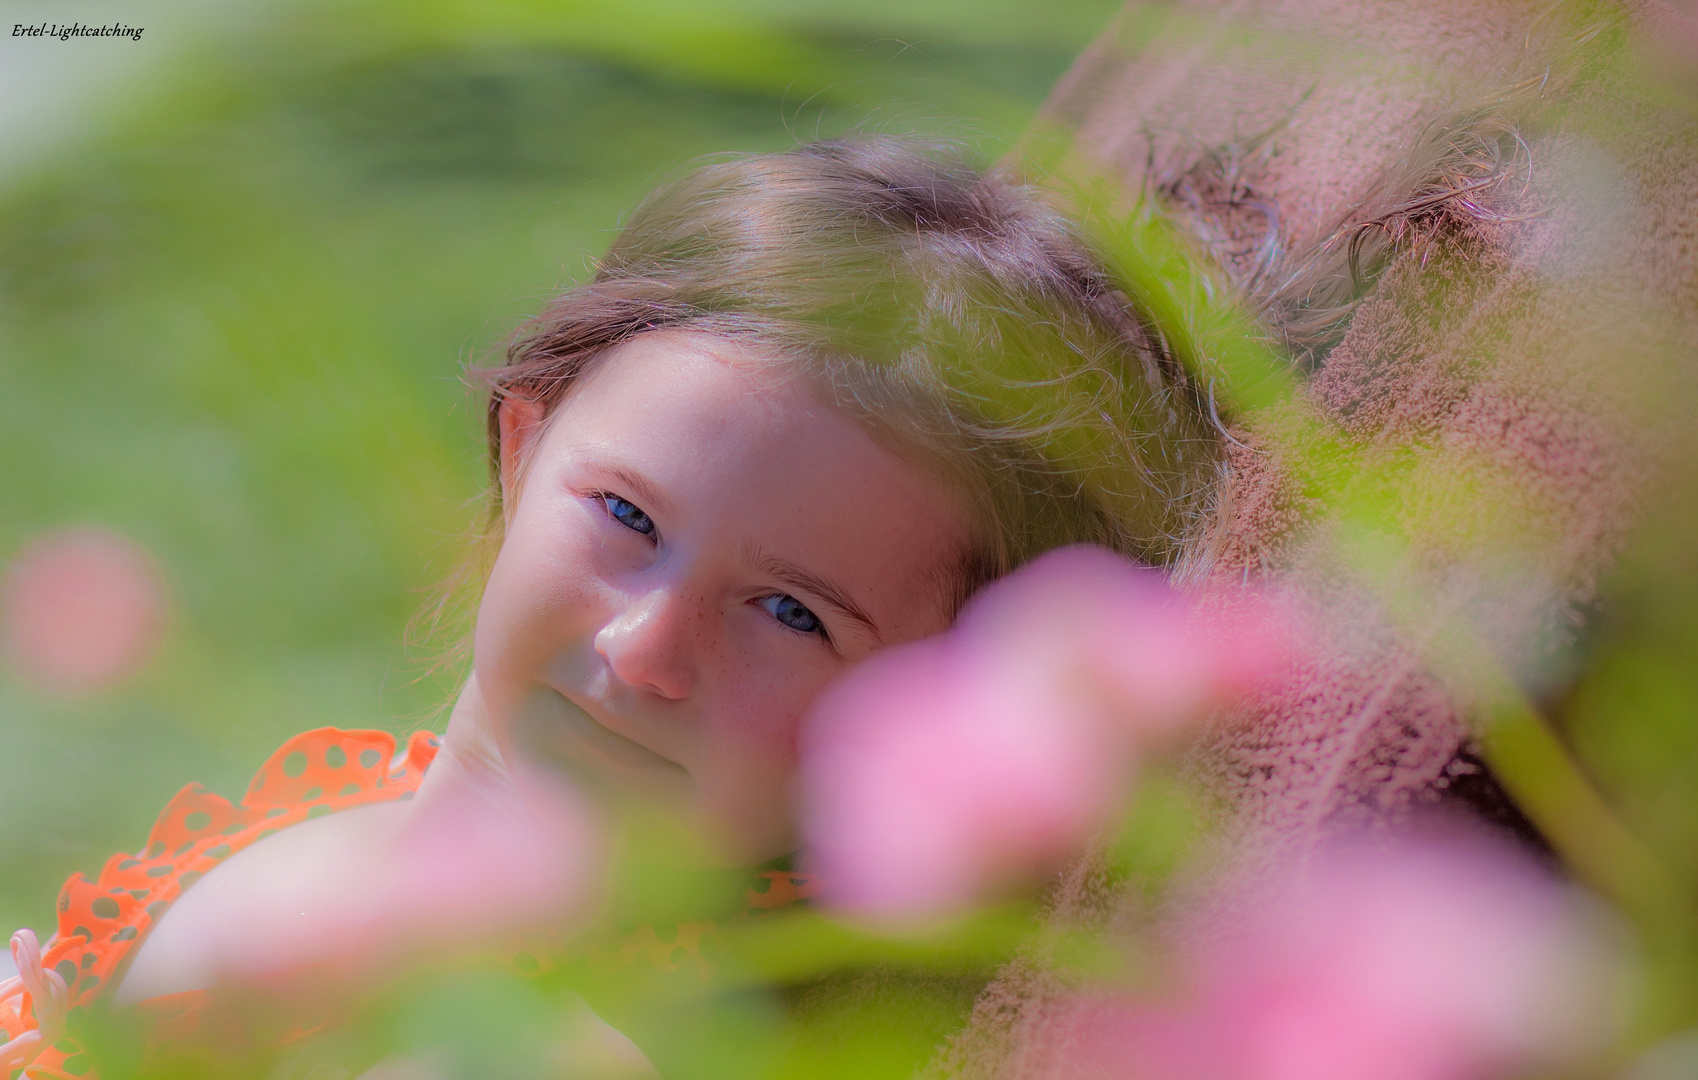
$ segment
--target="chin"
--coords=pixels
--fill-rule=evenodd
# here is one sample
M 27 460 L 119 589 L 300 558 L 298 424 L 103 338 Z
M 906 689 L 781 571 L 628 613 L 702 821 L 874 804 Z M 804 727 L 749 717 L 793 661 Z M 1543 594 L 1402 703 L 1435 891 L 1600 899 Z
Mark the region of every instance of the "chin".
M 751 821 L 745 815 L 742 822 L 714 808 L 698 805 L 695 811 L 698 820 L 704 823 L 702 830 L 711 852 L 720 861 L 729 866 L 753 866 L 763 864 L 795 852 L 799 845 L 799 839 L 787 812 L 769 814 Z

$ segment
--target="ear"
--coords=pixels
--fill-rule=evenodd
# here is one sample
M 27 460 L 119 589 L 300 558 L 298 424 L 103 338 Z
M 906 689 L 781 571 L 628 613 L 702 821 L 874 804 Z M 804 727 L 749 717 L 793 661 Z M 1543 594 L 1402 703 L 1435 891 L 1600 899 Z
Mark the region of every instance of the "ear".
M 545 412 L 541 403 L 525 397 L 508 396 L 503 398 L 498 408 L 501 498 L 504 517 L 510 519 L 518 500 L 526 468 L 544 429 Z

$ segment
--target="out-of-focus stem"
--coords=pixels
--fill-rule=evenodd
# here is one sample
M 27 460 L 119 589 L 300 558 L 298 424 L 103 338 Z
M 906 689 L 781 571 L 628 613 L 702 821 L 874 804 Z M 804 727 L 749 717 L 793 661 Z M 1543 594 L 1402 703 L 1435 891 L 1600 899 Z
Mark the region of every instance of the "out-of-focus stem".
M 1502 695 L 1491 713 L 1482 745 L 1488 763 L 1509 794 L 1549 840 L 1579 879 L 1660 934 L 1683 927 L 1692 914 L 1689 891 L 1636 835 L 1623 825 L 1577 765 L 1541 715 L 1518 693 Z
M 1551 843 L 1579 880 L 1614 903 L 1637 924 L 1642 952 L 1640 999 L 1621 1049 L 1631 1054 L 1675 1032 L 1687 1029 L 1698 1019 L 1698 1003 L 1692 996 L 1693 977 L 1698 974 L 1698 922 L 1692 882 L 1677 875 L 1619 820 L 1543 718 L 1519 692 L 1500 695 L 1481 744 L 1487 761 L 1506 790 Z

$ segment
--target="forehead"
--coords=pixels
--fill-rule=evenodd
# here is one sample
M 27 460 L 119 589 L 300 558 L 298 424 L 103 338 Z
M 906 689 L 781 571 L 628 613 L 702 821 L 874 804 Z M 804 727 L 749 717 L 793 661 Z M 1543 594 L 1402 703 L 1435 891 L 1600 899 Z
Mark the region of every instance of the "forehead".
M 711 438 L 729 452 L 750 441 L 750 422 L 766 428 L 805 421 L 811 413 L 826 413 L 826 407 L 809 394 L 785 362 L 743 343 L 698 332 L 666 330 L 645 332 L 601 354 L 580 377 L 549 420 L 551 429 L 566 428 L 570 438 L 583 442 L 599 439 L 624 443 L 640 439 L 651 445 L 682 437 Z M 633 429 L 632 420 L 641 420 L 640 430 Z
M 749 546 L 843 580 L 872 607 L 917 590 L 944 592 L 943 566 L 959 558 L 969 535 L 961 499 L 940 480 L 882 444 L 860 423 L 819 397 L 789 365 L 740 342 L 698 333 L 659 331 L 639 335 L 604 356 L 555 410 L 539 454 L 569 457 L 583 467 L 613 468 L 636 473 L 653 485 L 668 505 L 644 508 L 671 518 L 672 531 L 707 543 Z

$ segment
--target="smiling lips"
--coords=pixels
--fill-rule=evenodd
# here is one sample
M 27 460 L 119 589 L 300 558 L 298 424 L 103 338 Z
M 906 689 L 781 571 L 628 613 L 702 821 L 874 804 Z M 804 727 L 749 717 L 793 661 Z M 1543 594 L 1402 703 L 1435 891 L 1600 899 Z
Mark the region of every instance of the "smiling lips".
M 554 691 L 548 712 L 534 735 L 556 755 L 649 790 L 658 786 L 670 792 L 684 792 L 690 783 L 690 776 L 683 766 L 612 730 L 598 721 L 586 710 L 563 694 Z

